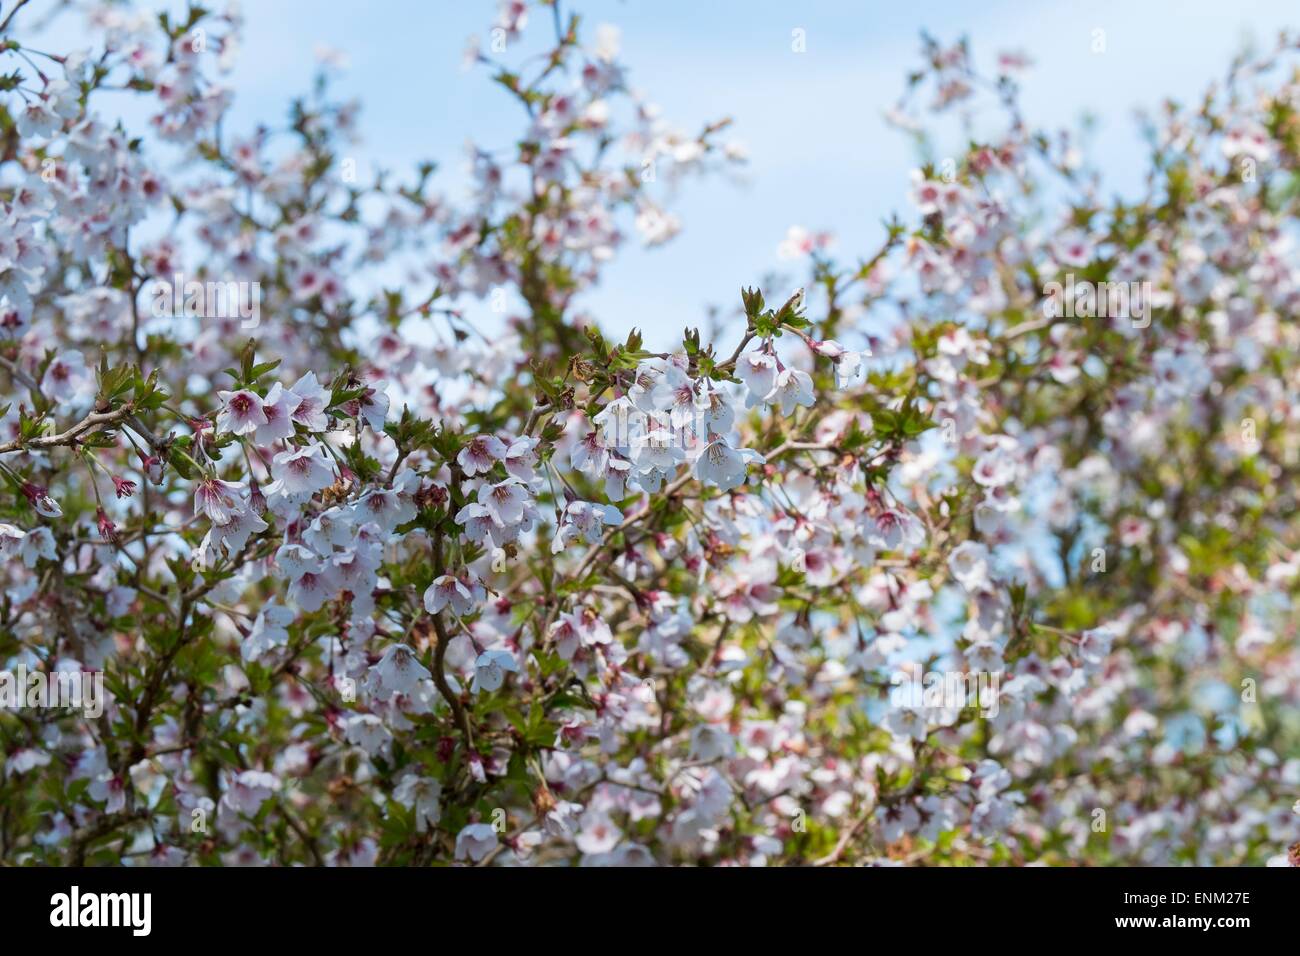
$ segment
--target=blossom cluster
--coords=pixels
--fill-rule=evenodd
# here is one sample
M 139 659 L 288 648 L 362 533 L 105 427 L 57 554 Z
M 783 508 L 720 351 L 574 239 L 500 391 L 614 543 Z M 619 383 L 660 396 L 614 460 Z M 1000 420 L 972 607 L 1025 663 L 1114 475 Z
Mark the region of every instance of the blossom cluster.
M 610 338 L 580 304 L 630 237 L 654 246 L 680 231 L 669 188 L 681 176 L 718 176 L 745 159 L 722 119 L 691 135 L 630 88 L 613 27 L 587 31 L 557 0 L 509 0 L 466 58 L 520 105 L 520 139 L 506 148 L 468 147 L 468 196 L 438 194 L 432 167 L 366 177 L 354 104 L 333 99 L 332 60 L 283 126 L 233 131 L 226 75 L 239 48 L 239 11 L 191 8 L 183 19 L 92 0 L 59 11 L 84 22 L 85 50 L 47 52 L 21 6 L 0 28 L 0 476 L 1 672 L 102 671 L 109 695 L 101 716 L 20 707 L 0 711 L 0 862 L 145 865 L 1071 863 L 1300 863 L 1297 466 L 1300 270 L 1291 232 L 1300 204 L 1300 83 L 1268 73 L 1293 44 L 1239 64 L 1226 95 L 1150 120 L 1153 190 L 1143 201 L 1107 203 L 1072 134 L 1032 131 L 1018 113 L 1021 56 L 1003 55 L 992 80 L 976 72 L 969 46 L 931 41 L 891 119 L 921 138 L 978 115 L 983 131 L 955 158 L 915 170 L 907 211 L 870 256 L 837 262 L 830 233 L 793 226 L 776 252 L 797 274 L 781 289 L 746 289 L 710 343 L 696 328 Z M 256 329 L 231 310 L 150 311 L 149 284 L 181 274 L 260 296 Z M 1044 309 L 1048 282 L 1150 284 L 1140 317 Z M 899 698 L 891 689 L 935 673 L 979 695 Z M 114 118 L 109 91 L 128 91 L 152 117 L 139 135 Z M 1007 122 L 988 123 L 987 89 Z

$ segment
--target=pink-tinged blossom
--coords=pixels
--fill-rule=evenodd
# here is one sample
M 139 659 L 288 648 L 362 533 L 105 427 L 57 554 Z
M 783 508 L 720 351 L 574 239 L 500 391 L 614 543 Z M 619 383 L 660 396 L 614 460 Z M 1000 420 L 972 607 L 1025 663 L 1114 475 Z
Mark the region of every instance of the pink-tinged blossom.
M 597 430 L 591 430 L 582 435 L 573 446 L 570 456 L 571 465 L 576 470 L 582 472 L 595 473 L 603 471 L 606 459 L 608 454 L 601 431 Z
M 503 464 L 508 474 L 526 483 L 530 483 L 536 480 L 536 472 L 537 456 L 535 450 L 539 443 L 538 439 L 528 436 L 522 436 L 512 441 L 506 449 L 502 457 Z
M 57 556 L 54 537 L 49 527 L 36 527 L 19 539 L 17 546 L 17 552 L 28 569 L 34 569 L 40 560 L 54 561 Z M 106 604 L 110 611 L 118 607 L 118 601 L 113 599 L 115 595 L 130 593 L 125 590 L 115 590 Z M 0 555 L 7 554 L 4 544 L 4 536 L 3 528 L 12 526 L 0 525 Z
M 376 714 L 354 713 L 345 718 L 343 724 L 345 739 L 351 744 L 362 749 L 369 756 L 378 756 L 386 754 L 392 746 L 393 735 Z
M 295 432 L 293 417 L 296 410 L 301 403 L 301 399 L 293 392 L 285 388 L 277 381 L 271 386 L 262 402 L 261 408 L 266 421 L 257 427 L 254 433 L 254 441 L 259 445 L 267 445 L 290 438 Z
M 0 523 L 0 557 L 7 558 L 18 552 L 23 541 L 27 536 L 26 532 L 11 524 L 5 523 Z
M 581 501 L 574 501 L 567 504 L 551 545 L 551 553 L 560 553 L 572 540 L 581 540 L 593 545 L 599 540 L 606 527 L 613 527 L 622 523 L 624 516 L 616 507 Z
M 747 389 L 746 408 L 752 408 L 769 400 L 777 381 L 777 362 L 773 355 L 761 352 L 749 352 L 740 356 L 737 362 L 736 373 Z
M 476 603 L 476 597 L 470 586 L 453 575 L 444 574 L 436 578 L 424 592 L 423 601 L 426 610 L 433 615 L 448 607 L 457 615 L 465 616 L 472 612 Z
M 414 813 L 417 832 L 422 833 L 437 825 L 441 817 L 441 783 L 435 778 L 422 776 L 414 772 L 409 772 L 393 790 L 393 799 Z
M 288 627 L 295 619 L 294 611 L 273 603 L 262 608 L 240 647 L 242 660 L 255 661 L 276 649 L 287 646 L 289 640 Z
M 275 455 L 271 465 L 271 474 L 275 480 L 269 491 L 281 493 L 294 500 L 302 500 L 332 485 L 336 480 L 334 468 L 327 453 L 322 445 L 314 441 L 295 449 L 286 450 Z
M 979 457 L 972 471 L 972 478 L 982 486 L 994 488 L 1007 484 L 1014 479 L 1016 471 L 1016 461 L 1004 448 L 999 446 L 989 450 Z
M 705 446 L 696 462 L 695 473 L 701 482 L 716 486 L 722 491 L 728 491 L 740 486 L 745 482 L 748 464 L 756 461 L 762 463 L 764 457 L 749 449 L 738 450 L 731 448 L 723 438 L 716 438 Z
M 495 484 L 484 484 L 480 486 L 477 496 L 479 504 L 484 507 L 495 524 L 500 527 L 515 525 L 523 519 L 525 504 L 530 500 L 526 486 L 516 478 L 512 477 Z
M 5 777 L 19 776 L 35 769 L 49 765 L 51 759 L 50 755 L 37 748 L 25 747 L 19 747 L 9 754 L 5 763 Z M 102 800 L 106 799 L 106 794 L 97 798 Z
M 866 532 L 867 540 L 876 547 L 887 550 L 909 553 L 922 545 L 926 536 L 924 525 L 913 514 L 902 508 L 883 508 L 875 515 L 867 519 Z
M 421 681 L 428 680 L 432 675 L 420 662 L 413 651 L 404 644 L 393 644 L 385 652 L 381 659 L 372 669 L 383 689 L 389 693 L 411 694 Z
M 93 780 L 86 791 L 90 798 L 103 803 L 104 812 L 110 814 L 117 813 L 123 810 L 126 804 L 126 795 L 127 785 L 125 780 L 111 771 L 105 771 Z
M 469 477 L 490 471 L 495 463 L 505 457 L 507 446 L 495 436 L 474 436 L 458 454 L 456 460 L 465 475 Z
M 955 548 L 949 556 L 948 565 L 954 577 L 965 590 L 972 592 L 985 590 L 992 586 L 989 564 L 990 556 L 984 545 L 968 541 Z
M 503 685 L 506 673 L 518 673 L 519 667 L 513 655 L 503 650 L 488 649 L 481 654 L 475 662 L 475 673 L 470 688 L 477 693 L 495 691 Z
M 223 404 L 215 419 L 218 432 L 229 432 L 236 435 L 253 434 L 258 428 L 268 425 L 261 397 L 246 389 L 237 391 L 219 391 L 218 396 Z
M 780 405 L 782 415 L 789 416 L 797 406 L 810 407 L 814 402 L 813 388 L 811 377 L 805 372 L 787 367 L 778 373 L 770 398 Z
M 304 566 L 299 574 L 294 576 L 288 588 L 287 594 L 290 600 L 305 612 L 316 612 L 329 600 L 333 599 L 339 590 L 336 572 L 332 564 L 320 561 Z
M 325 411 L 328 405 L 330 394 L 318 383 L 315 372 L 308 371 L 288 390 L 299 400 L 291 414 L 293 421 L 302 425 L 312 432 L 319 433 L 327 430 L 330 421 Z
M 455 859 L 478 863 L 484 860 L 498 845 L 497 834 L 491 825 L 483 823 L 476 823 L 465 826 L 456 836 Z
M 832 236 L 827 232 L 814 233 L 802 226 L 795 225 L 790 227 L 785 238 L 778 247 L 778 256 L 783 259 L 798 259 L 827 248 L 832 244 Z
M 264 771 L 246 770 L 229 776 L 225 782 L 226 788 L 221 800 L 222 809 L 227 809 L 234 813 L 252 817 L 257 814 L 265 802 L 273 797 L 281 789 L 281 781 L 274 775 Z
M 491 542 L 495 547 L 504 544 L 506 539 L 501 533 L 502 529 L 489 510 L 483 505 L 471 502 L 458 511 L 455 517 L 455 522 L 463 527 L 466 538 L 479 545 Z
M 226 525 L 238 514 L 244 510 L 240 492 L 240 486 L 228 483 L 218 479 L 202 479 L 196 485 L 194 499 L 194 515 L 203 514 L 215 525 Z
M 349 412 L 360 417 L 373 431 L 382 432 L 386 421 L 389 404 L 389 400 L 386 389 L 388 383 L 381 381 L 365 386 L 361 397 L 348 404 Z
M 354 507 L 355 519 L 361 524 L 372 523 L 385 531 L 391 531 L 415 517 L 415 508 L 409 496 L 396 488 L 372 488 L 365 492 L 357 501 Z
M 78 404 L 87 397 L 94 384 L 93 376 L 80 351 L 70 350 L 55 356 L 46 369 L 40 384 L 41 391 L 52 401 L 57 403 Z

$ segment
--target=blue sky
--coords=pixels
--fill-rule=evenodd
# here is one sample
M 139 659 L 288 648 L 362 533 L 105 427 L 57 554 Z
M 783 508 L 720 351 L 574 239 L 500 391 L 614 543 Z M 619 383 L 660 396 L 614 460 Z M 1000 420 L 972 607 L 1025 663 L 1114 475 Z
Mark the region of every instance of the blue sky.
M 1085 149 L 1115 191 L 1136 191 L 1143 161 L 1131 117 L 1135 107 L 1195 97 L 1248 38 L 1270 45 L 1281 27 L 1300 25 L 1294 2 L 1179 0 L 1077 3 L 932 1 L 927 3 L 751 0 L 562 0 L 563 9 L 581 12 L 588 30 L 605 21 L 621 27 L 623 56 L 632 84 L 655 100 L 674 124 L 689 130 L 725 114 L 735 119 L 734 134 L 751 155 L 743 186 L 708 180 L 686 184 L 674 208 L 686 227 L 677 241 L 654 251 L 628 247 L 583 304 L 615 333 L 640 325 L 653 345 L 687 324 L 703 325 L 705 305 L 735 306 L 739 288 L 782 266 L 775 250 L 790 224 L 835 231 L 844 259 L 868 252 L 880 242 L 882 218 L 906 208 L 907 175 L 917 158 L 912 144 L 882 121 L 916 62 L 922 28 L 946 43 L 968 33 L 978 61 L 989 64 L 998 50 L 1022 48 L 1036 61 L 1023 84 L 1027 117 L 1036 125 L 1067 125 L 1088 110 L 1101 122 Z M 510 142 L 520 127 L 518 106 L 488 81 L 485 68 L 464 72 L 460 62 L 468 35 L 485 36 L 497 11 L 494 0 L 260 0 L 245 3 L 244 50 L 231 82 L 237 91 L 233 130 L 282 116 L 290 98 L 310 85 L 317 43 L 340 48 L 351 60 L 335 89 L 362 100 L 360 161 L 400 170 L 425 157 L 440 161 L 442 180 L 454 195 L 468 137 L 493 148 Z M 534 10 L 525 36 L 551 36 L 548 10 Z M 791 52 L 791 30 L 806 31 L 806 53 Z M 1106 30 L 1106 53 L 1091 52 L 1095 29 Z
M 1034 2 L 787 2 L 751 0 L 632 2 L 628 0 L 564 0 L 593 26 L 602 21 L 618 25 L 632 83 L 655 99 L 671 121 L 690 130 L 719 115 L 730 115 L 751 156 L 744 186 L 708 181 L 686 184 L 675 208 L 686 226 L 678 240 L 658 250 L 627 249 L 586 303 L 610 330 L 664 327 L 665 334 L 701 321 L 705 304 L 732 306 L 739 287 L 780 266 L 775 247 L 793 223 L 836 231 L 839 253 L 847 257 L 870 250 L 881 240 L 880 220 L 905 207 L 908 171 L 916 162 L 914 147 L 880 119 L 902 90 L 904 74 L 915 65 L 922 28 L 947 42 L 966 32 L 986 64 L 1000 48 L 1023 48 L 1036 62 L 1025 83 L 1024 101 L 1029 119 L 1045 125 L 1071 122 L 1086 110 L 1100 118 L 1098 134 L 1084 147 L 1118 190 L 1135 190 L 1142 162 L 1131 118 L 1134 107 L 1156 105 L 1165 95 L 1188 100 L 1223 71 L 1247 37 L 1270 44 L 1279 29 L 1300 21 L 1294 2 L 1118 2 L 1085 4 Z M 339 87 L 363 99 L 364 154 L 393 169 L 425 155 L 442 161 L 444 173 L 457 176 L 466 137 L 496 146 L 518 128 L 518 107 L 489 83 L 482 69 L 462 73 L 460 59 L 467 35 L 486 35 L 496 4 L 463 0 L 354 2 L 350 0 L 266 0 L 246 5 L 245 51 L 236 78 L 242 119 L 306 86 L 317 41 L 346 50 L 352 62 Z M 551 32 L 546 11 L 534 11 L 527 33 Z M 791 30 L 806 30 L 806 53 L 791 52 Z M 1092 53 L 1093 29 L 1106 30 L 1106 52 Z

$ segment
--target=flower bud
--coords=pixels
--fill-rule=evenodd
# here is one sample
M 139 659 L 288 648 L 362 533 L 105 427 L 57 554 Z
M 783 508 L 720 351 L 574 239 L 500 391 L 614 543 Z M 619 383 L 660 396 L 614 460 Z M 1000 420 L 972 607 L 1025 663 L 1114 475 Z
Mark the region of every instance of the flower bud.
M 116 545 L 120 542 L 115 524 L 108 517 L 102 508 L 96 509 L 96 518 L 98 530 L 101 537 L 105 542 Z
M 45 517 L 54 518 L 62 516 L 61 506 L 49 495 L 44 487 L 36 485 L 30 482 L 25 482 L 21 489 L 31 505 L 38 513 Z

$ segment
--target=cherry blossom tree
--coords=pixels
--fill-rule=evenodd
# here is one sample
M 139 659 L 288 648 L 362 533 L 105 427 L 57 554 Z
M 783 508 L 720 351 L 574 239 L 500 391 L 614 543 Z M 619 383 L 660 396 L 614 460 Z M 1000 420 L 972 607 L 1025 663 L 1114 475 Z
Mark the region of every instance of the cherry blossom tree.
M 357 164 L 356 104 L 335 98 L 329 63 L 283 123 L 235 130 L 223 77 L 239 51 L 239 13 L 192 7 L 183 19 L 113 2 L 72 4 L 86 26 L 81 50 L 45 49 L 40 5 L 14 4 L 0 22 L 0 522 L 0 664 L 7 673 L 103 677 L 100 713 L 8 703 L 0 714 L 0 860 L 7 863 L 268 864 L 1300 864 L 1300 655 L 1296 642 L 1298 425 L 1300 98 L 1293 38 L 1238 62 L 1199 104 L 1149 117 L 1146 194 L 1107 201 L 1073 134 L 1031 129 L 1017 105 L 1025 57 L 1005 53 L 984 73 L 967 45 L 929 40 L 891 119 L 924 156 L 877 248 L 837 260 L 828 231 L 792 227 L 779 252 L 800 274 L 786 286 L 743 289 L 732 313 L 707 335 L 691 327 L 659 353 L 641 331 L 611 338 L 581 302 L 625 244 L 671 241 L 675 181 L 724 175 L 744 157 L 725 120 L 680 131 L 630 89 L 612 28 L 592 29 L 563 2 L 508 0 L 466 59 L 519 107 L 518 140 L 469 148 L 473 190 L 445 196 L 435 166 L 365 174 Z M 147 130 L 114 119 L 112 91 L 145 105 Z M 517 55 L 524 32 L 547 38 L 543 57 Z M 936 143 L 968 144 L 945 160 Z

